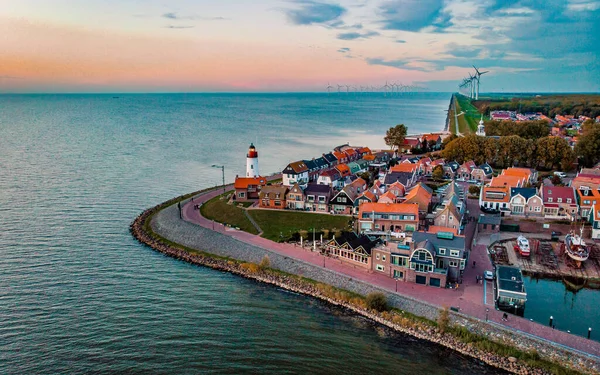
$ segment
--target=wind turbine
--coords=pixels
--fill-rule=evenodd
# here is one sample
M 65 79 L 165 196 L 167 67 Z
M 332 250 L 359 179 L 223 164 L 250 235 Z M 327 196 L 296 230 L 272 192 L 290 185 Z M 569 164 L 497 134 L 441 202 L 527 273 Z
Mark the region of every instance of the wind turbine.
M 384 92 L 384 96 L 386 96 L 387 92 L 390 87 L 388 84 L 387 80 L 384 86 L 383 85 Z
M 475 68 L 476 74 L 477 83 L 476 94 L 475 99 L 478 100 L 479 94 L 480 83 L 480 79 L 481 75 L 482 75 L 489 72 L 490 71 L 485 71 L 481 72 L 473 65 L 474 70 Z
M 342 85 L 341 85 L 337 84 L 338 94 L 341 93 L 341 88 L 344 86 Z
M 333 85 L 332 87 L 328 81 L 328 83 L 326 88 L 329 96 L 329 93 L 330 95 L 331 90 L 333 87 Z
M 347 96 L 349 94 L 350 86 L 349 85 L 345 85 L 346 89 Z

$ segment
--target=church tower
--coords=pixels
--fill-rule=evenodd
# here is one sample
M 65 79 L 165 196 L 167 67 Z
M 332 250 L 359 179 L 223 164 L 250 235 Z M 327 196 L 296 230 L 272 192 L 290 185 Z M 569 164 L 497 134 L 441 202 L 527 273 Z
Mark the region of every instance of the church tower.
M 251 143 L 247 156 L 247 160 L 246 177 L 259 177 L 258 153 L 256 150 L 255 146 Z
M 481 115 L 481 118 L 478 126 L 477 129 L 476 135 L 480 136 L 484 136 L 485 138 L 485 131 L 484 126 L 483 115 Z

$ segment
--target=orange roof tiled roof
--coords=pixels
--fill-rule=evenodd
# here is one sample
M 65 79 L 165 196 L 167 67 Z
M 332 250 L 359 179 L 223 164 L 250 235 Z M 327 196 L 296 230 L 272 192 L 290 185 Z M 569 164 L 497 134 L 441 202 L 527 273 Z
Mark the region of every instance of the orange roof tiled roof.
M 375 160 L 375 155 L 369 154 L 368 154 L 363 157 L 364 160 L 371 161 Z
M 262 186 L 266 185 L 266 179 L 263 177 L 258 177 L 254 178 L 250 177 L 236 177 L 234 184 L 234 188 L 237 189 L 247 189 L 249 185 L 262 185 Z
M 599 205 L 600 203 L 600 192 L 596 189 L 588 189 L 586 195 L 584 195 L 584 193 L 582 189 L 576 189 L 576 191 L 579 197 L 579 202 L 580 206 L 591 206 L 593 201 L 596 200 Z M 590 203 L 585 205 L 584 200 L 586 201 L 590 201 Z
M 334 167 L 339 171 L 343 178 L 351 174 L 349 167 L 345 164 L 341 163 L 343 164 L 338 164 L 338 165 Z
M 377 198 L 375 194 L 368 190 L 364 191 L 359 197 L 361 197 L 363 196 L 369 199 L 373 202 L 377 201 Z
M 510 187 L 508 186 L 484 186 L 483 188 L 482 195 L 482 199 L 487 201 L 492 200 L 495 202 L 507 202 L 507 204 L 510 200 Z M 500 197 L 492 199 L 486 196 L 487 192 L 491 193 L 495 193 L 504 194 Z
M 521 187 L 526 177 L 522 176 L 522 177 L 517 176 L 505 175 L 501 175 L 497 177 L 493 177 L 489 185 L 489 186 L 493 186 L 495 187 L 500 186 L 517 187 Z
M 391 167 L 390 171 L 393 172 L 413 172 L 418 168 L 418 164 L 406 163 L 401 163 Z
M 427 231 L 429 233 L 436 234 L 439 232 L 450 232 L 454 234 L 454 235 L 458 235 L 458 228 L 453 228 L 438 226 L 430 226 Z
M 338 160 L 339 161 L 340 161 L 347 158 L 347 154 L 338 151 L 334 151 L 333 154 Z
M 440 135 L 438 134 L 425 134 L 423 137 L 423 139 L 429 142 L 430 141 L 437 141 L 440 137 Z
M 414 188 L 409 191 L 405 198 L 408 200 L 418 195 L 426 198 L 429 200 L 431 199 L 432 195 L 430 192 L 419 183 Z
M 397 197 L 392 191 L 387 191 L 387 192 L 383 194 L 379 197 L 378 201 L 383 200 L 387 200 L 394 201 L 398 198 Z
M 365 203 L 360 206 L 360 212 L 379 212 L 394 213 L 411 214 L 415 215 L 415 218 L 418 218 L 418 205 L 411 203 Z
M 524 168 L 511 167 L 504 170 L 503 169 L 502 175 L 515 176 L 524 177 L 528 179 L 530 178 L 531 174 L 531 170 Z

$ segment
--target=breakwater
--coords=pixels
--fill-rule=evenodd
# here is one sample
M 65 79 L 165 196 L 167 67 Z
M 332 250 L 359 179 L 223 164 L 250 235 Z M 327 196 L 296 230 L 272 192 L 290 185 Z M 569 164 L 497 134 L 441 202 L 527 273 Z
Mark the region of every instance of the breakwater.
M 439 316 L 440 308 L 413 299 L 384 291 L 370 285 L 319 267 L 286 257 L 268 250 L 249 245 L 224 235 L 179 219 L 177 208 L 173 201 L 171 205 L 162 205 L 145 211 L 131 225 L 131 233 L 141 242 L 166 255 L 195 264 L 206 266 L 278 286 L 296 292 L 322 299 L 360 314 L 391 328 L 444 346 L 478 359 L 490 365 L 516 373 L 547 373 L 540 369 L 536 369 L 521 361 L 483 350 L 448 333 L 442 333 L 431 324 L 415 324 L 411 319 L 406 320 L 390 314 L 371 311 L 350 300 L 333 296 L 323 285 L 329 285 L 364 296 L 372 292 L 383 292 L 391 305 L 403 311 L 435 321 Z M 497 342 L 502 342 L 531 353 L 531 359 L 537 356 L 556 361 L 560 361 L 587 373 L 598 373 L 598 363 L 593 358 L 556 347 L 550 343 L 519 335 L 512 331 L 468 317 L 462 314 L 450 313 L 450 323 Z M 285 273 L 251 267 L 246 262 L 259 263 L 265 256 L 269 256 L 271 269 L 285 271 Z

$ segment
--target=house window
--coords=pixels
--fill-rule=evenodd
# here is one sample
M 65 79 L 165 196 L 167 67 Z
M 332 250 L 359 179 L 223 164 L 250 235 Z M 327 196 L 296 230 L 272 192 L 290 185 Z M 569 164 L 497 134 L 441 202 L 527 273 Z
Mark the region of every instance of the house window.
M 444 248 L 439 248 L 439 251 L 440 255 L 445 255 L 446 253 L 446 249 Z
M 572 202 L 571 198 L 567 198 L 567 203 L 571 203 Z
M 562 203 L 562 198 L 557 198 L 557 202 L 560 203 Z
M 378 265 L 380 264 L 376 265 L 376 270 L 379 271 L 384 271 L 385 269 L 386 268 L 382 265 Z
M 450 250 L 450 256 L 457 257 L 459 256 L 460 252 L 459 250 Z
M 376 259 L 379 260 L 380 258 L 379 254 L 376 254 Z
M 382 261 L 386 261 L 386 256 L 384 255 L 382 255 Z
M 553 202 L 553 198 L 551 197 L 549 197 L 548 200 L 549 203 L 552 203 Z
M 445 215 L 441 215 L 441 220 L 445 220 Z
M 453 221 L 453 216 L 451 215 L 449 215 L 449 221 Z
M 240 192 L 238 195 L 238 197 L 243 198 L 245 197 L 245 193 L 244 192 Z
M 458 267 L 458 261 L 454 260 L 450 260 L 449 262 L 449 266 L 452 267 Z
M 251 163 L 251 169 L 253 169 L 253 165 Z

